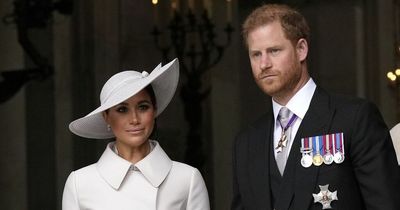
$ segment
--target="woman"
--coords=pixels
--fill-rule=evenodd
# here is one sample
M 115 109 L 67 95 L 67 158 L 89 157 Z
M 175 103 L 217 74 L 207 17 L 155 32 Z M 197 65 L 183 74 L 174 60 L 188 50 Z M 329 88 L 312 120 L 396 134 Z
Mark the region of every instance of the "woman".
M 115 141 L 109 143 L 98 162 L 73 172 L 69 176 L 66 182 L 63 195 L 63 210 L 89 209 L 94 210 L 185 210 L 210 210 L 207 190 L 202 177 L 197 169 L 182 163 L 171 161 L 162 149 L 157 141 L 149 139 L 154 127 L 155 119 L 166 107 L 174 95 L 178 83 L 179 73 L 179 67 L 178 60 L 176 59 L 161 68 L 160 64 L 149 75 L 147 72 L 125 71 L 118 73 L 110 78 L 103 87 L 100 96 L 101 105 L 86 116 L 72 122 L 69 126 L 70 130 L 77 135 L 87 138 L 106 139 L 115 137 Z

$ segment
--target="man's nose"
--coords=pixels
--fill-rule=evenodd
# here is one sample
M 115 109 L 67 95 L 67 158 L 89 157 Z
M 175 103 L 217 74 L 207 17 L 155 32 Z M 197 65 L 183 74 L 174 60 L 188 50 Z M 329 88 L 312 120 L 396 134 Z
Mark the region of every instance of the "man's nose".
M 260 63 L 260 68 L 263 69 L 267 69 L 271 67 L 272 67 L 272 63 L 271 60 L 268 55 L 264 54 L 261 56 Z

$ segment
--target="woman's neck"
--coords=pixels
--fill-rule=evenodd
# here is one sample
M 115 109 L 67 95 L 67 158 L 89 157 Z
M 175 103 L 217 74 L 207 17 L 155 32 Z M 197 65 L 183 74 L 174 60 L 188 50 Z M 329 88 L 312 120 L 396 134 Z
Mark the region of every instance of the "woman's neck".
M 117 154 L 124 159 L 134 164 L 138 162 L 148 155 L 150 152 L 150 143 L 151 142 L 147 141 L 140 146 L 134 147 L 127 145 L 125 145 L 119 142 L 116 142 L 115 146 L 117 151 Z

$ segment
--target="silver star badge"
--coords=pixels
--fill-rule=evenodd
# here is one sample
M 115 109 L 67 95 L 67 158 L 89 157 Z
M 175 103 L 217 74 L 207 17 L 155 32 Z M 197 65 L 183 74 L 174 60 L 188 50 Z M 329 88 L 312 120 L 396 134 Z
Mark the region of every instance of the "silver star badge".
M 329 184 L 325 185 L 319 185 L 320 191 L 317 195 L 313 193 L 314 200 L 314 204 L 318 202 L 322 204 L 322 209 L 332 209 L 331 204 L 332 201 L 337 200 L 338 200 L 337 193 L 337 191 L 331 192 L 329 190 Z
M 279 153 L 283 151 L 283 147 L 284 149 L 287 145 L 287 138 L 286 134 L 283 134 L 280 139 L 276 148 L 274 148 L 278 151 L 276 152 Z

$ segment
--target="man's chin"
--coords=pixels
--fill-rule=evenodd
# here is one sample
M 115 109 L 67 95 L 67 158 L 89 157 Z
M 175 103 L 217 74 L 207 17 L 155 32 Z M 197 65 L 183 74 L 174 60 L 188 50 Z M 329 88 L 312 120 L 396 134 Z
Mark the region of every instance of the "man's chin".
M 270 84 L 264 83 L 260 84 L 259 83 L 259 88 L 266 94 L 270 96 L 274 96 L 275 95 L 279 92 L 279 88 L 275 85 L 271 83 Z

